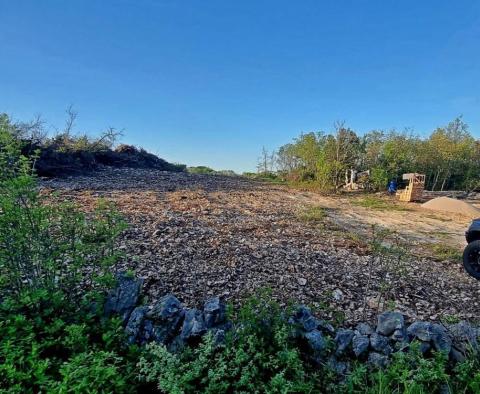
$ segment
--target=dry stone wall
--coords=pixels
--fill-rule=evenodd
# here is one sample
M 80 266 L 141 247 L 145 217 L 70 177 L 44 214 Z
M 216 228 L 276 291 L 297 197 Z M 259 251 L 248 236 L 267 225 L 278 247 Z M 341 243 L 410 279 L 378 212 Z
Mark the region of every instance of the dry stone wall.
M 434 351 L 446 352 L 453 363 L 463 361 L 470 352 L 478 352 L 479 329 L 464 321 L 446 326 L 436 323 L 421 321 L 414 321 L 407 324 L 402 313 L 390 311 L 378 315 L 376 327 L 366 323 L 360 323 L 354 328 L 334 328 L 329 322 L 316 318 L 307 306 L 301 305 L 294 309 L 293 313 L 285 318 L 292 328 L 292 336 L 302 353 L 316 363 L 326 363 L 339 374 L 347 374 L 352 360 L 361 360 L 377 367 L 386 367 L 393 353 L 407 350 L 413 341 L 418 342 L 420 350 L 427 358 Z M 141 293 L 142 281 L 123 274 L 118 277 L 118 286 L 108 295 L 104 308 L 105 315 L 119 315 L 123 322 L 129 343 L 142 345 L 152 341 L 165 345 L 172 352 L 178 352 L 186 346 L 195 346 L 206 333 L 212 333 L 216 345 L 221 345 L 227 331 L 239 329 L 226 319 L 226 309 L 219 297 L 213 297 L 205 301 L 203 309 L 187 308 L 172 294 L 166 295 L 153 305 L 147 306 L 138 305 Z M 328 344 L 334 343 L 333 350 Z

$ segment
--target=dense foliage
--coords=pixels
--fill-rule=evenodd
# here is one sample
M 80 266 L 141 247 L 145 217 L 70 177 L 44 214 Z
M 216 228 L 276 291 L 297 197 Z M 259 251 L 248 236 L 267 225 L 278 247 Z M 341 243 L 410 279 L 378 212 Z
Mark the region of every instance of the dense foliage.
M 49 204 L 38 191 L 31 158 L 23 157 L 21 140 L 15 137 L 15 128 L 6 117 L 0 117 L 0 390 L 4 392 L 130 392 L 135 390 L 134 368 L 135 364 L 135 349 L 126 347 L 122 328 L 118 322 L 102 316 L 102 297 L 112 281 L 118 256 L 114 241 L 126 226 L 113 207 L 105 203 L 87 215 L 71 204 Z
M 272 171 L 276 168 L 281 176 L 294 181 L 310 181 L 327 190 L 338 190 L 345 182 L 345 171 L 351 169 L 359 171 L 370 170 L 371 187 L 384 189 L 389 180 L 394 179 L 400 180 L 403 173 L 415 172 L 426 174 L 427 188 L 433 190 L 461 189 L 472 190 L 480 187 L 480 142 L 472 137 L 466 124 L 461 118 L 457 118 L 446 126 L 435 130 L 425 139 L 408 132 L 387 132 L 374 130 L 361 136 L 342 124 L 336 124 L 334 133 L 312 133 L 302 134 L 292 142 L 279 148 L 274 157 L 264 152 L 260 161 L 262 171 Z
M 38 192 L 31 161 L 21 154 L 21 147 L 9 130 L 9 125 L 5 120 L 0 127 L 0 166 L 2 170 L 0 182 L 0 287 L 3 293 L 19 295 L 25 291 L 41 289 L 57 289 L 72 297 L 80 284 L 85 289 L 92 290 L 100 283 L 112 278 L 112 267 L 119 256 L 115 244 L 115 239 L 125 229 L 125 224 L 112 206 L 104 202 L 99 204 L 96 210 L 88 216 L 69 203 L 48 204 L 45 198 Z
M 25 290 L 20 296 L 6 298 L 0 306 L 0 392 L 24 393 L 31 392 L 82 393 L 91 392 L 134 392 L 136 388 L 135 371 L 136 349 L 132 347 L 128 348 L 124 345 L 123 329 L 118 321 L 103 318 L 87 308 L 88 304 L 79 305 L 67 302 L 63 291 Z

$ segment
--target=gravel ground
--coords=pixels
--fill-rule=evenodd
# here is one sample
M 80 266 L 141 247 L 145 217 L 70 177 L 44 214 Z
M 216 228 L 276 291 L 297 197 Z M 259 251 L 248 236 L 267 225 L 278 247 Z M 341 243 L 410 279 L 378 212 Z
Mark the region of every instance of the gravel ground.
M 351 323 L 372 318 L 382 309 L 395 308 L 411 318 L 438 321 L 460 318 L 476 321 L 480 311 L 480 283 L 467 276 L 458 262 L 441 262 L 405 254 L 401 259 L 373 257 L 369 250 L 367 237 L 363 234 L 356 238 L 328 220 L 304 221 L 299 214 L 307 207 L 318 203 L 318 195 L 233 177 L 207 176 L 134 169 L 107 169 L 90 175 L 41 181 L 44 192 L 58 191 L 61 199 L 75 200 L 88 211 L 101 196 L 115 202 L 130 224 L 119 245 L 128 255 L 123 264 L 144 278 L 149 301 L 154 301 L 168 292 L 174 293 L 188 306 L 198 305 L 210 295 L 220 295 L 227 301 L 237 304 L 260 289 L 270 288 L 275 298 L 285 305 L 291 301 L 307 303 L 326 317 Z

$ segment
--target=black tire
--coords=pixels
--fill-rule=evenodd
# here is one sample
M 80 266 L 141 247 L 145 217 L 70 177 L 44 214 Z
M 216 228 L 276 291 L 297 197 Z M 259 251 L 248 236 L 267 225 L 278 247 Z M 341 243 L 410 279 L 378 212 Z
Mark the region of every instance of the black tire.
M 470 275 L 480 281 L 480 240 L 476 240 L 468 244 L 465 248 L 463 254 L 463 264 L 466 271 Z

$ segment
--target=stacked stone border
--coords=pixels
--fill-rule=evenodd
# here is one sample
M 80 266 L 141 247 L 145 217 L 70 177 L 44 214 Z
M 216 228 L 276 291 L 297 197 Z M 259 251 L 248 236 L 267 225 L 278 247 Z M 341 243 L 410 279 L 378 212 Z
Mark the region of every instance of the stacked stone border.
M 284 318 L 292 327 L 292 337 L 297 339 L 299 350 L 315 362 L 327 364 L 340 375 L 347 373 L 353 360 L 360 360 L 377 367 L 386 367 L 394 353 L 407 350 L 413 341 L 417 341 L 423 355 L 428 356 L 433 351 L 444 352 L 453 363 L 463 361 L 473 352 L 477 353 L 480 330 L 464 320 L 455 324 L 445 325 L 417 320 L 407 325 L 403 315 L 398 312 L 389 311 L 378 315 L 375 328 L 367 323 L 360 323 L 354 328 L 335 328 L 329 323 L 314 316 L 308 307 L 301 305 L 296 307 L 291 315 Z M 202 310 L 194 308 L 185 308 L 173 294 L 166 295 L 152 306 L 138 306 L 143 281 L 121 273 L 118 277 L 117 287 L 108 294 L 104 308 L 105 316 L 119 315 L 124 325 L 128 343 L 142 345 L 153 341 L 166 346 L 169 351 L 177 352 L 187 345 L 197 345 L 205 334 L 211 333 L 216 344 L 221 345 L 227 331 L 239 329 L 226 319 L 226 309 L 219 297 L 212 297 L 205 302 Z

